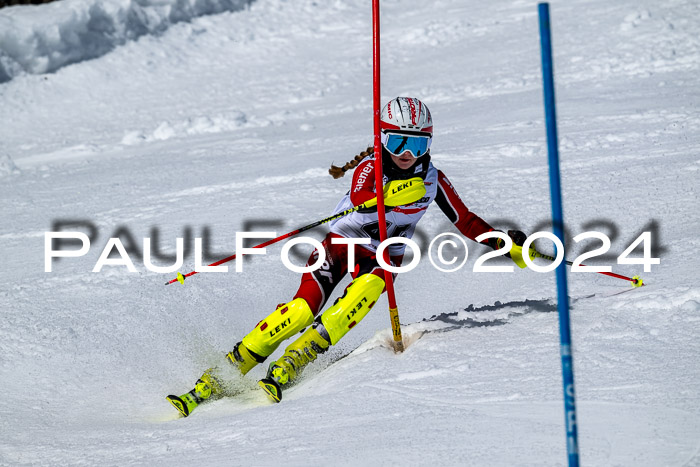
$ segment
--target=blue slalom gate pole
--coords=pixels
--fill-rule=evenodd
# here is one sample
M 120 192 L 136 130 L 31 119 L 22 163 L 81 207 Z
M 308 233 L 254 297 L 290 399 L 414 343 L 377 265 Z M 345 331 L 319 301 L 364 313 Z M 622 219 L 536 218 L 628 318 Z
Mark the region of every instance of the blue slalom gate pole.
M 556 117 L 549 9 L 549 3 L 538 3 L 543 81 L 550 183 L 550 192 L 552 208 L 553 232 L 564 245 L 563 216 Z M 556 270 L 557 288 L 557 305 L 559 317 L 560 337 L 560 348 L 562 368 L 564 401 L 568 462 L 570 467 L 578 467 L 579 465 L 573 361 L 571 342 L 568 289 L 566 271 L 566 265 L 562 261 Z

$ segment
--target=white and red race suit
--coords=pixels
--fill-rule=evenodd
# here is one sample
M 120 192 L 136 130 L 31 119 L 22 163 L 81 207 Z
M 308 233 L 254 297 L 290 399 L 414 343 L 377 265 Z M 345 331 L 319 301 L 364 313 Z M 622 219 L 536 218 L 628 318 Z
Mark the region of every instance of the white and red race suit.
M 383 279 L 383 271 L 376 262 L 376 250 L 379 244 L 378 217 L 375 212 L 354 212 L 333 222 L 329 233 L 322 243 L 326 251 L 326 260 L 322 267 L 311 273 L 304 273 L 301 284 L 294 298 L 305 298 L 315 316 L 320 311 L 335 287 L 348 271 L 347 245 L 331 244 L 333 237 L 357 238 L 371 238 L 371 244 L 354 246 L 356 267 L 352 273 L 353 278 L 365 273 L 375 273 Z M 463 235 L 472 240 L 484 233 L 494 230 L 489 224 L 468 209 L 444 173 L 430 163 L 426 171 L 421 169 L 420 164 L 415 168 L 416 172 L 425 173 L 424 181 L 426 189 L 425 197 L 408 205 L 398 206 L 386 213 L 387 236 L 412 238 L 418 223 L 433 200 Z M 339 213 L 370 200 L 376 196 L 375 188 L 374 157 L 370 156 L 362 161 L 355 170 L 350 191 L 341 199 L 334 212 Z M 399 266 L 406 248 L 404 244 L 395 244 L 388 248 L 392 264 Z M 315 263 L 319 253 L 314 250 L 307 265 Z M 391 180 L 385 173 L 384 184 Z

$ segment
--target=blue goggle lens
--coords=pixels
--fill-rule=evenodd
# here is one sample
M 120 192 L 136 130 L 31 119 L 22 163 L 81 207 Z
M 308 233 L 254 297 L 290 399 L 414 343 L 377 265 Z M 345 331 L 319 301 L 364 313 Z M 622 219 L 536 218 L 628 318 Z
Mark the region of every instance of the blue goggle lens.
M 429 136 L 414 136 L 401 134 L 387 133 L 383 135 L 384 137 L 384 145 L 388 151 L 397 156 L 402 154 L 408 150 L 414 157 L 417 158 L 425 154 L 429 148 L 431 139 Z

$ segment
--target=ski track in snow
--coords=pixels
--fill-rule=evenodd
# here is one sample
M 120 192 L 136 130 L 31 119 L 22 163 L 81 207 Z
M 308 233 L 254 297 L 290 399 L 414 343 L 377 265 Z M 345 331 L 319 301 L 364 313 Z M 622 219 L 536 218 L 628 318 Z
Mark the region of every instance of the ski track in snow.
M 278 245 L 244 263 L 245 273 L 203 274 L 164 288 L 165 276 L 147 272 L 139 255 L 132 256 L 138 273 L 107 265 L 99 275 L 91 271 L 109 237 L 122 228 L 130 233 L 140 254 L 140 239 L 159 231 L 162 252 L 173 254 L 175 237 L 201 236 L 208 226 L 213 256 L 226 256 L 234 250 L 234 234 L 247 226 L 282 233 L 328 216 L 349 185 L 325 175 L 329 163 L 342 164 L 371 143 L 371 24 L 366 1 L 257 0 L 241 11 L 200 16 L 235 2 L 177 2 L 189 16 L 174 20 L 171 2 L 115 2 L 91 13 L 113 12 L 101 26 L 120 25 L 97 55 L 78 36 L 60 35 L 41 41 L 43 24 L 77 32 L 93 0 L 65 0 L 48 5 L 2 9 L 0 35 L 24 55 L 11 61 L 0 50 L 0 64 L 11 79 L 0 85 L 0 194 L 1 198 L 0 377 L 6 388 L 0 414 L 0 465 L 187 465 L 201 461 L 226 465 L 277 464 L 281 452 L 289 465 L 329 464 L 566 465 L 554 275 L 531 272 L 477 274 L 470 271 L 483 248 L 471 243 L 466 269 L 450 275 L 437 272 L 424 257 L 417 269 L 398 278 L 397 293 L 407 352 L 397 356 L 391 351 L 386 299 L 286 392 L 282 404 L 272 405 L 253 384 L 265 371 L 256 367 L 247 379 L 231 377 L 245 394 L 204 405 L 187 419 L 179 419 L 163 396 L 188 390 L 195 379 L 280 302 L 290 300 L 299 278 L 281 265 Z M 695 281 L 700 157 L 700 3 L 692 1 L 561 1 L 551 4 L 565 216 L 572 234 L 599 229 L 613 238 L 610 263 L 650 224 L 662 263 L 644 274 L 638 266 L 613 265 L 614 272 L 642 276 L 648 286 L 620 294 L 629 284 L 596 274 L 569 274 L 582 465 L 700 466 L 700 289 Z M 398 95 L 416 95 L 429 105 L 435 120 L 434 163 L 448 175 L 469 207 L 497 227 L 543 230 L 550 212 L 535 1 L 517 0 L 477 3 L 383 0 L 382 101 Z M 44 273 L 44 235 L 56 220 L 89 221 L 97 230 L 90 252 L 84 258 L 54 260 L 52 274 Z M 134 37 L 120 20 L 129 8 L 152 12 L 150 28 Z M 431 208 L 419 226 L 426 238 L 454 228 L 437 208 Z M 190 253 L 181 270 L 195 267 Z M 308 232 L 320 240 L 324 229 Z M 584 250 L 570 245 L 572 257 Z

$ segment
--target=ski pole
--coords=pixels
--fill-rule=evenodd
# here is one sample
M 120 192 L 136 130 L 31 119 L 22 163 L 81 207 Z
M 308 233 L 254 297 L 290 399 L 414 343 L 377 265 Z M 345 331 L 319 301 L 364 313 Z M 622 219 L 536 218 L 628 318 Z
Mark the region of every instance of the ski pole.
M 596 271 L 597 273 L 620 279 L 626 280 L 631 282 L 633 287 L 640 287 L 644 285 L 643 280 L 639 276 L 635 276 L 631 278 L 626 276 L 610 272 Z M 551 261 L 555 261 L 557 258 L 547 255 L 543 254 L 531 248 L 531 256 L 542 258 Z M 564 259 L 565 264 L 573 267 L 573 262 Z M 581 264 L 579 265 L 584 267 L 587 265 Z
M 384 196 L 388 206 L 398 206 L 412 203 L 425 196 L 425 187 L 422 179 L 418 177 L 407 180 L 392 182 L 385 187 Z M 323 224 L 348 215 L 361 209 L 371 208 L 377 206 L 377 196 L 362 204 L 310 224 L 259 244 L 251 248 L 263 248 L 295 235 Z M 175 278 L 165 283 L 167 285 L 177 282 L 183 283 L 186 278 L 197 274 L 197 271 L 192 271 L 186 274 L 178 273 Z M 217 266 L 235 259 L 238 255 L 234 254 L 213 263 L 207 266 Z

